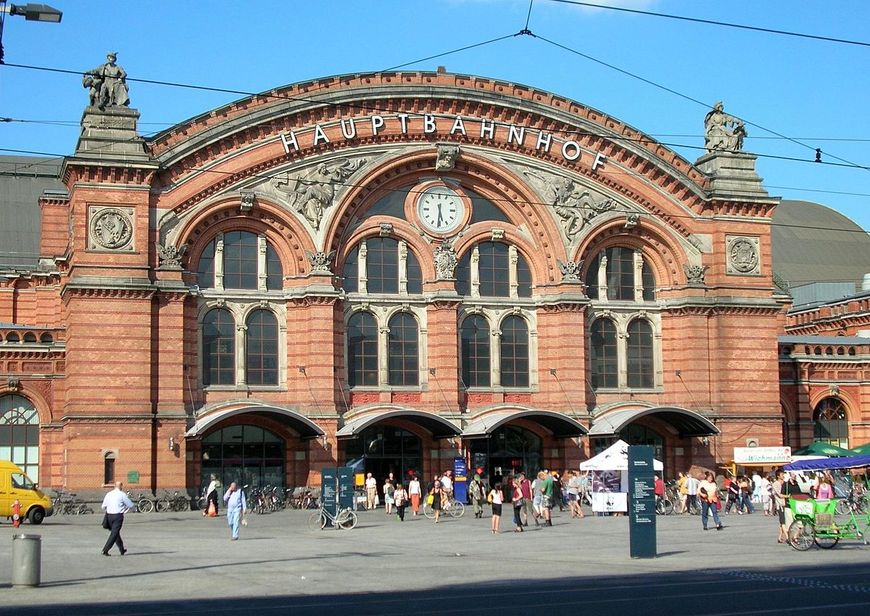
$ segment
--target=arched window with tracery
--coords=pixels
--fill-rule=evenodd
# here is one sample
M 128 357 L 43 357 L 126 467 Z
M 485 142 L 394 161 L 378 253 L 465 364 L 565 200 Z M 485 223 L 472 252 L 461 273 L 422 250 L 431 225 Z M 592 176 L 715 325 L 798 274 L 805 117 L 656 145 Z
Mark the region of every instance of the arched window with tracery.
M 422 272 L 417 258 L 405 241 L 384 237 L 370 237 L 360 242 L 346 258 L 343 273 L 343 289 L 349 293 L 364 292 L 368 294 L 422 294 Z
M 460 331 L 461 344 L 462 378 L 465 387 L 489 387 L 491 383 L 490 338 L 490 329 L 487 319 L 481 315 L 469 315 L 462 323 Z
M 651 267 L 640 250 L 618 246 L 612 246 L 600 252 L 590 261 L 585 280 L 588 296 L 592 299 L 606 301 L 646 302 L 655 300 L 655 278 Z
M 813 414 L 814 428 L 814 441 L 824 442 L 848 449 L 849 445 L 848 418 L 845 406 L 839 398 L 829 397 L 819 402 L 816 406 Z
M 225 309 L 217 308 L 209 311 L 203 319 L 202 333 L 203 372 L 202 377 L 204 386 L 217 385 L 233 385 L 235 381 L 235 322 L 231 313 Z
M 246 324 L 246 381 L 248 385 L 277 385 L 279 358 L 278 324 L 275 315 L 269 310 L 260 309 L 254 311 L 248 316 Z
M 388 338 L 388 379 L 389 385 L 398 386 L 415 386 L 419 384 L 419 352 L 418 325 L 414 316 L 408 313 L 402 312 L 391 317 L 388 324 L 389 333 Z
M 464 253 L 456 269 L 456 289 L 459 294 L 465 296 L 494 297 L 532 297 L 532 276 L 528 263 L 515 247 L 499 242 L 480 242 Z
M 347 327 L 348 383 L 350 387 L 378 385 L 378 328 L 374 316 L 368 312 L 362 311 L 354 314 L 349 319 Z
M 501 383 L 502 387 L 529 387 L 529 328 L 524 318 L 517 316 L 509 316 L 501 323 L 500 350 L 500 361 Z
M 649 322 L 644 319 L 633 319 L 628 326 L 627 357 L 627 380 L 629 388 L 653 388 L 655 381 L 654 376 L 653 329 Z
M 245 231 L 229 231 L 218 234 L 205 248 L 200 256 L 197 269 L 197 284 L 204 289 L 220 288 L 229 290 L 242 289 L 281 290 L 283 283 L 283 271 L 280 259 L 275 249 L 265 236 Z
M 0 397 L 0 460 L 8 460 L 19 466 L 29 477 L 33 482 L 39 482 L 39 418 L 38 413 L 31 401 L 22 396 L 13 394 Z
M 592 323 L 591 330 L 590 360 L 591 384 L 593 389 L 618 387 L 618 355 L 616 326 L 613 321 L 607 318 L 599 318 Z

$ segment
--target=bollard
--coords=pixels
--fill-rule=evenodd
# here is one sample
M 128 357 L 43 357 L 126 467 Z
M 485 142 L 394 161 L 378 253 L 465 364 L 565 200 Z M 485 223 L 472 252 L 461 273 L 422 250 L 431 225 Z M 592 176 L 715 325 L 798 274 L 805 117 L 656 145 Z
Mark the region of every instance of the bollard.
M 40 582 L 41 556 L 41 535 L 25 534 L 15 534 L 11 536 L 13 541 L 12 554 L 12 586 L 39 586 Z

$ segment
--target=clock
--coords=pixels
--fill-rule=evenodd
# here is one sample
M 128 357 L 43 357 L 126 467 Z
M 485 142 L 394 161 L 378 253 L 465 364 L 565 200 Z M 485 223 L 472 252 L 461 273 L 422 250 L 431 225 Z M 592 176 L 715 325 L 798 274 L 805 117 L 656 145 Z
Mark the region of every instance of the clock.
M 456 230 L 466 221 L 466 204 L 461 194 L 447 186 L 438 184 L 427 188 L 418 194 L 416 201 L 416 216 L 421 225 L 428 231 L 439 234 L 444 234 Z

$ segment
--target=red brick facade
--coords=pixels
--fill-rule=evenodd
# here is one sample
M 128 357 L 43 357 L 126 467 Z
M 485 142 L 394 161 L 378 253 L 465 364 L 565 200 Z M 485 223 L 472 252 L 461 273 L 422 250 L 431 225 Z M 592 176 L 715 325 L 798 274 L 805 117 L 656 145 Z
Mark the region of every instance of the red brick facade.
M 727 463 L 735 446 L 783 444 L 784 428 L 779 379 L 784 368 L 776 351 L 786 305 L 773 294 L 769 221 L 777 200 L 761 193 L 725 195 L 710 176 L 647 136 L 605 114 L 549 93 L 498 81 L 456 75 L 415 73 L 335 77 L 286 87 L 211 111 L 152 138 L 134 155 L 98 153 L 82 145 L 63 167 L 69 199 L 43 199 L 42 256 L 53 264 L 51 273 L 0 279 L 0 320 L 50 333 L 53 342 L 0 348 L 0 371 L 16 376 L 7 389 L 30 400 L 40 415 L 40 484 L 84 490 L 101 486 L 106 452 L 114 454 L 118 478 L 138 470 L 141 489 L 200 489 L 207 435 L 238 425 L 264 428 L 282 439 L 284 483 L 289 486 L 316 482 L 320 467 L 348 462 L 340 429 L 357 420 L 396 409 L 428 413 L 457 432 L 455 438 L 435 438 L 430 423 L 399 414 L 385 423 L 420 437 L 420 471 L 427 476 L 472 450 L 462 431 L 502 412 L 526 414 L 508 422 L 542 438 L 541 466 L 572 469 L 591 454 L 590 438 L 562 437 L 534 412 L 555 410 L 569 424 L 591 428 L 616 411 L 662 409 L 715 426 L 706 436 L 687 435 L 685 426 L 654 411 L 633 423 L 659 437 L 668 476 L 692 464 Z M 504 297 L 457 293 L 454 281 L 437 270 L 434 252 L 444 238 L 422 227 L 413 210 L 413 186 L 436 178 L 464 193 L 477 214 L 449 238 L 457 260 L 472 253 L 471 272 L 478 272 L 476 246 L 491 243 L 507 246 L 513 290 Z M 515 315 L 528 327 L 528 386 L 464 386 L 460 323 L 476 313 L 489 322 L 494 384 L 508 364 L 495 358 L 506 333 L 497 329 Z M 223 248 L 223 235 L 239 231 L 261 238 L 257 259 L 264 264 L 267 245 L 281 264 L 281 289 L 258 287 L 241 293 L 204 286 L 195 274 L 211 245 Z M 423 291 L 384 295 L 344 290 L 343 272 L 361 243 L 389 237 L 418 261 Z M 203 318 L 212 309 L 224 309 L 235 318 L 235 380 L 231 385 L 205 385 Z M 260 308 L 278 317 L 277 384 L 265 386 L 247 384 L 244 342 L 251 336 L 247 317 Z M 374 316 L 382 343 L 376 386 L 349 386 L 348 321 L 360 310 Z M 390 319 L 397 313 L 412 314 L 417 328 L 419 385 L 389 386 Z M 604 284 L 618 284 L 598 256 L 623 254 L 624 276 L 636 275 L 634 300 L 592 299 L 589 268 L 599 263 Z M 608 320 L 615 330 L 611 387 L 592 385 L 592 332 L 595 320 Z M 332 172 L 329 195 L 305 193 L 305 179 Z M 517 293 L 518 263 L 529 266 L 531 296 Z M 640 299 L 642 269 L 654 279 L 654 299 Z M 440 163 L 443 146 L 460 146 L 456 160 Z M 159 249 L 184 247 L 179 267 Z M 868 409 L 868 392 L 840 390 Z M 577 189 L 570 199 L 557 191 L 564 180 Z M 630 385 L 641 363 L 648 382 Z M 410 190 L 404 210 L 389 200 Z M 301 180 L 294 194 L 278 184 Z M 326 268 L 314 266 L 316 252 L 326 259 Z M 307 433 L 308 420 L 324 434 Z M 719 153 L 752 162 L 750 155 Z

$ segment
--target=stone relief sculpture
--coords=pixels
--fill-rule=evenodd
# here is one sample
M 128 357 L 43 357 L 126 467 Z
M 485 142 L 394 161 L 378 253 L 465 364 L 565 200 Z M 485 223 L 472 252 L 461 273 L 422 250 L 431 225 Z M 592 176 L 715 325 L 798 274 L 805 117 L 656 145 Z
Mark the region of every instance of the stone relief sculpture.
M 436 171 L 450 170 L 454 168 L 460 153 L 460 146 L 437 145 L 437 155 L 435 167 Z
M 117 52 L 108 52 L 106 63 L 87 72 L 83 76 L 83 87 L 89 88 L 89 106 L 95 106 L 101 109 L 108 107 L 122 106 L 126 107 L 130 104 L 128 87 L 126 83 L 126 72 L 122 67 L 116 64 Z
M 314 230 L 318 230 L 326 209 L 332 206 L 336 191 L 336 187 L 350 177 L 365 163 L 367 159 L 360 159 L 353 161 L 346 159 L 341 159 L 328 163 L 321 163 L 304 177 L 291 177 L 289 173 L 273 180 L 274 188 L 288 195 L 290 207 L 304 216 Z
M 547 204 L 554 208 L 561 221 L 562 226 L 567 237 L 571 240 L 582 230 L 586 223 L 602 213 L 616 208 L 617 204 L 613 199 L 594 200 L 589 191 L 584 189 L 569 177 L 552 175 L 548 177 L 541 173 L 526 171 L 525 174 L 534 186 L 544 197 Z
M 330 268 L 336 253 L 335 249 L 328 253 L 321 251 L 314 252 L 306 251 L 306 255 L 309 261 L 312 273 L 332 273 Z
M 450 242 L 446 240 L 434 249 L 434 261 L 436 272 L 436 280 L 453 280 L 458 261 L 456 254 Z
M 728 269 L 729 273 L 752 274 L 756 274 L 760 271 L 759 267 L 760 263 L 758 243 L 757 238 L 743 237 L 727 237 L 727 247 Z
M 709 266 L 701 265 L 696 265 L 684 264 L 683 267 L 684 272 L 687 278 L 687 284 L 690 286 L 704 286 L 705 282 L 705 273 Z
M 159 261 L 158 266 L 163 269 L 173 269 L 177 270 L 182 268 L 181 260 L 185 254 L 188 248 L 185 243 L 179 247 L 166 243 L 168 244 L 158 244 L 157 248 Z
M 108 249 L 118 249 L 123 248 L 129 244 L 132 238 L 133 226 L 128 214 L 117 208 L 105 208 L 93 214 L 90 225 L 90 236 L 95 246 Z
M 562 280 L 565 282 L 580 282 L 580 276 L 584 261 L 572 262 L 573 261 L 564 262 L 558 259 L 558 265 L 563 277 Z
M 724 112 L 723 102 L 718 101 L 705 117 L 705 148 L 709 153 L 717 150 L 734 151 L 742 151 L 744 139 L 747 135 L 744 122 Z

